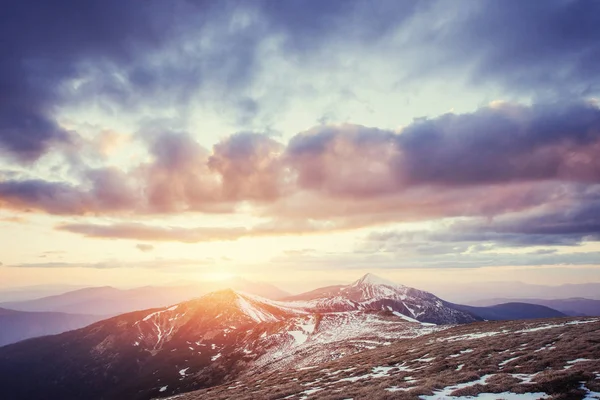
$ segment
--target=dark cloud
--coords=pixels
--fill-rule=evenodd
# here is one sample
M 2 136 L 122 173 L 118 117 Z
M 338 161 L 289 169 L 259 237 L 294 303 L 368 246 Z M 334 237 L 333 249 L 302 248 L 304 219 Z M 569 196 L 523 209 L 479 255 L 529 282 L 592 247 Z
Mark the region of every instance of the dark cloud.
M 93 199 L 77 188 L 69 184 L 61 182 L 49 182 L 41 180 L 24 180 L 22 181 L 0 181 L 0 204 L 7 208 L 11 208 L 26 211 L 32 210 L 34 211 L 38 210 L 53 214 L 81 214 L 90 209 L 93 202 Z
M 268 136 L 251 133 L 240 133 L 229 137 L 214 146 L 213 152 L 208 161 L 209 168 L 220 175 L 222 184 L 222 198 L 233 201 L 242 200 L 272 200 L 281 196 L 285 191 L 284 170 L 280 157 L 285 147 Z
M 517 0 L 492 0 L 483 2 L 463 3 L 459 10 L 452 1 L 435 2 L 432 12 L 422 16 L 422 24 L 409 33 L 412 65 L 410 79 L 427 76 L 462 76 L 466 74 L 475 87 L 493 84 L 499 85 L 504 92 L 525 93 L 535 96 L 585 96 L 600 93 L 600 74 L 596 66 L 600 60 L 600 34 L 596 28 L 600 22 L 600 4 L 583 0 L 554 0 L 524 3 Z
M 404 232 L 390 231 L 371 233 L 359 251 L 372 252 L 407 252 L 425 255 L 488 252 L 503 247 L 556 246 L 578 246 L 586 242 L 600 241 L 600 209 L 599 184 L 579 191 L 572 190 L 569 197 L 559 198 L 556 202 L 548 201 L 535 208 L 521 212 L 500 214 L 491 218 L 472 218 L 465 221 L 456 222 L 432 231 Z M 534 253 L 536 254 L 550 254 L 556 251 L 552 249 Z
M 53 116 L 55 109 L 68 93 L 67 80 L 78 77 L 82 61 L 96 61 L 126 62 L 142 49 L 156 45 L 160 38 L 155 33 L 156 26 L 152 20 L 156 9 L 147 2 L 141 7 L 139 2 L 127 2 L 96 0 L 84 2 L 62 0 L 51 4 L 41 1 L 10 1 L 3 3 L 3 11 L 0 17 L 0 35 L 11 40 L 4 40 L 0 46 L 1 57 L 0 70 L 0 147 L 22 160 L 34 160 L 55 144 L 69 142 L 69 133 L 59 127 Z
M 398 138 L 402 152 L 401 171 L 408 181 L 416 183 L 449 185 L 464 184 L 485 184 L 524 181 L 559 180 L 600 182 L 600 163 L 595 155 L 600 149 L 600 109 L 593 103 L 575 102 L 577 103 L 536 105 L 529 107 L 515 106 L 504 104 L 483 108 L 471 114 L 449 114 L 433 119 L 419 120 L 407 127 Z
M 437 118 L 416 120 L 399 134 L 355 125 L 323 126 L 298 135 L 291 140 L 287 149 L 287 156 L 297 173 L 299 186 L 341 196 L 373 197 L 400 191 L 419 185 L 459 186 L 555 180 L 593 182 L 600 182 L 600 162 L 596 156 L 600 151 L 600 109 L 593 103 L 575 102 L 562 104 L 558 103 L 534 105 L 529 107 L 499 104 L 466 114 L 447 114 Z
M 258 99 L 251 89 L 258 75 L 271 67 L 264 61 L 267 49 L 294 63 L 308 63 L 313 55 L 342 49 L 357 53 L 382 41 L 390 63 L 399 62 L 411 77 L 429 72 L 438 75 L 444 71 L 426 65 L 441 65 L 453 74 L 458 70 L 468 71 L 476 83 L 497 82 L 511 90 L 532 89 L 534 94 L 548 90 L 588 96 L 599 91 L 600 34 L 596 28 L 600 23 L 600 4 L 583 0 L 552 0 L 524 5 L 519 1 L 492 1 L 464 4 L 458 13 L 454 4 L 445 2 L 333 0 L 329 1 L 267 0 L 253 2 L 227 1 L 137 1 L 95 0 L 83 2 L 62 0 L 50 4 L 37 0 L 8 0 L 0 18 L 0 35 L 11 38 L 0 45 L 0 147 L 22 160 L 33 160 L 56 146 L 72 143 L 75 134 L 60 127 L 54 117 L 58 106 L 95 104 L 111 114 L 126 110 L 175 106 L 185 115 L 190 105 L 207 104 L 221 114 L 231 113 L 244 124 L 260 113 L 264 102 L 274 105 L 287 97 L 277 90 Z

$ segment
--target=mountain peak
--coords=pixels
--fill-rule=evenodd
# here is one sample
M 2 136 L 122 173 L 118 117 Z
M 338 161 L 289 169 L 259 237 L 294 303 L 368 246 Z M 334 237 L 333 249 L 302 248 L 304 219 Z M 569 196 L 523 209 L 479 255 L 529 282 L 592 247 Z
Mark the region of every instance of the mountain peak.
M 380 277 L 371 273 L 367 273 L 362 277 L 358 280 L 354 282 L 351 286 L 370 285 L 382 285 L 394 287 L 403 286 L 388 280 Z

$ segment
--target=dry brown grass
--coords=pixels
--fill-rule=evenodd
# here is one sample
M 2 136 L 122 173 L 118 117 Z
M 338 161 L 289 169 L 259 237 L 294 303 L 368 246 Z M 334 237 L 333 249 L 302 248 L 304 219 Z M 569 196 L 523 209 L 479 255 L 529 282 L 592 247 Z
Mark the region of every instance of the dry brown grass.
M 299 398 L 333 400 L 348 398 L 381 400 L 386 399 L 415 399 L 422 395 L 430 395 L 441 389 L 457 384 L 477 381 L 483 375 L 492 374 L 484 384 L 475 384 L 455 391 L 453 395 L 463 396 L 510 391 L 515 393 L 544 392 L 556 398 L 571 399 L 582 398 L 584 393 L 580 388 L 582 383 L 591 390 L 600 392 L 600 380 L 596 378 L 600 370 L 600 322 L 564 326 L 521 333 L 515 331 L 564 323 L 575 319 L 549 319 L 551 320 L 486 322 L 460 326 L 418 338 L 402 340 L 385 347 L 366 351 L 323 364 L 315 369 L 270 371 L 258 374 L 250 373 L 240 378 L 241 384 L 233 389 L 228 389 L 232 383 L 184 395 L 177 400 L 218 399 L 266 399 Z M 458 340 L 452 339 L 464 335 L 486 332 L 502 332 L 493 336 Z M 536 374 L 531 383 L 526 383 L 511 374 Z M 373 367 L 391 367 L 385 375 L 374 376 Z M 567 363 L 578 358 L 594 360 L 578 363 Z M 388 388 L 402 388 L 410 390 L 390 392 Z M 306 389 L 323 389 L 308 395 Z M 503 365 L 499 364 L 513 358 L 517 359 Z M 436 358 L 429 362 L 418 359 Z M 462 370 L 457 370 L 458 365 L 463 365 Z M 417 381 L 406 380 L 411 377 Z

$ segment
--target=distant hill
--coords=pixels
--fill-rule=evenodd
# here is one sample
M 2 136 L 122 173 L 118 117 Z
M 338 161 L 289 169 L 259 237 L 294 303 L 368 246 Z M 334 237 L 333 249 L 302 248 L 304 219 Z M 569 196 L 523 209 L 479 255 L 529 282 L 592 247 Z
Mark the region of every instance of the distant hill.
M 581 298 L 551 299 L 553 300 L 529 298 L 512 299 L 500 298 L 495 298 L 470 302 L 471 305 L 478 306 L 488 306 L 508 302 L 516 302 L 534 304 L 545 306 L 559 311 L 567 315 L 576 316 L 600 316 L 600 300 Z
M 544 299 L 548 300 L 555 299 L 582 298 L 600 300 L 600 283 L 570 284 L 566 284 L 554 286 L 546 285 L 526 284 L 528 283 L 504 281 L 506 282 L 488 282 L 454 283 L 452 285 L 440 284 L 433 284 L 425 285 L 423 288 L 434 293 L 440 297 L 456 303 L 466 304 L 473 304 L 482 299 L 504 299 L 505 301 L 519 301 L 522 299 Z
M 0 288 L 0 302 L 16 302 L 34 299 L 56 295 L 86 287 L 79 285 L 56 284 L 54 285 L 36 285 L 32 286 L 10 287 Z
M 30 338 L 60 333 L 84 327 L 103 318 L 103 316 L 70 314 L 53 312 L 25 312 L 0 308 L 0 346 L 2 346 Z
M 484 307 L 462 305 L 453 305 L 457 309 L 471 313 L 486 320 L 513 320 L 525 319 L 548 318 L 563 317 L 568 316 L 561 312 L 543 305 L 525 303 L 521 302 L 511 302 Z
M 131 289 L 118 289 L 110 286 L 85 288 L 64 293 L 32 300 L 0 303 L 0 307 L 22 311 L 37 311 L 62 312 L 76 314 L 88 314 L 108 316 L 121 314 L 126 312 L 166 306 L 199 297 L 209 292 L 228 288 L 254 294 L 271 299 L 276 299 L 289 296 L 289 294 L 270 284 L 259 282 L 253 282 L 237 278 L 231 280 L 216 282 L 198 283 L 174 286 L 148 286 Z

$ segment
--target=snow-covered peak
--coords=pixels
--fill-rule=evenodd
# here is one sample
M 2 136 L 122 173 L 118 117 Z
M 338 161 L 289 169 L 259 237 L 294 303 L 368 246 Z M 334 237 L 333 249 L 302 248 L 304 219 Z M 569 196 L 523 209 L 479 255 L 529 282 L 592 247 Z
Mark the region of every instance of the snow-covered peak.
M 371 273 L 368 273 L 362 277 L 358 280 L 351 284 L 351 287 L 354 287 L 364 285 L 372 285 L 374 286 L 379 285 L 383 285 L 393 287 L 402 287 L 402 285 L 393 282 L 386 279 L 380 277 Z

